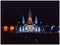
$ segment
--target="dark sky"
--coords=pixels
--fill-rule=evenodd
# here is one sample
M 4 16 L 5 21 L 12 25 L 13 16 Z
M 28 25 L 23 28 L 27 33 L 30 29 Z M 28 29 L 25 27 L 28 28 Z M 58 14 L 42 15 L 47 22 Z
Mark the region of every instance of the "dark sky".
M 47 1 L 43 2 L 40 1 L 36 2 L 30 2 L 26 1 L 28 2 L 24 1 L 26 2 L 19 1 L 15 2 L 17 1 L 13 2 L 15 1 L 11 2 L 10 1 L 8 2 L 9 1 L 5 2 L 7 1 L 1 3 L 1 12 L 2 16 L 1 14 L 2 18 L 2 25 L 6 25 L 5 24 L 9 25 L 13 24 L 13 25 L 17 24 L 18 21 L 22 22 L 21 21 L 22 15 L 26 16 L 25 17 L 26 22 L 27 21 L 27 17 L 29 9 L 30 6 L 32 14 L 33 18 L 33 21 L 36 15 L 37 15 L 40 23 L 41 20 L 43 23 L 44 24 L 50 24 L 51 26 L 51 24 L 55 25 L 59 25 L 58 24 L 59 19 L 58 21 L 59 17 L 59 3 L 57 2 L 53 2 L 55 1 L 51 2 L 50 1 L 48 2 L 49 1 L 45 2 Z

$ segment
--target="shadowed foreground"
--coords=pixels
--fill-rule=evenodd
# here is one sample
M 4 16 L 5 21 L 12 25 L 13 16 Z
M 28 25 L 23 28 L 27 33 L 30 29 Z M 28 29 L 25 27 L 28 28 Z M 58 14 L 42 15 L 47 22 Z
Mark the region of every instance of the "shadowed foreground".
M 58 44 L 59 42 L 59 34 L 58 33 L 48 34 L 49 33 L 45 34 L 41 34 L 29 33 L 12 33 L 6 32 L 2 32 L 1 35 L 1 43 L 4 44 L 50 44 L 48 43 L 54 44 Z

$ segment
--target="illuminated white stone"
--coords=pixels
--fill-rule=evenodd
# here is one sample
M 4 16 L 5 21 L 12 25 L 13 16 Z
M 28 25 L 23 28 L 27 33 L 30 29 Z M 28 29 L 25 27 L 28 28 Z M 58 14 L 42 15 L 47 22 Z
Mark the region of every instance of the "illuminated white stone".
M 37 27 L 36 25 L 35 30 L 37 33 Z
M 27 25 L 25 28 L 25 30 L 29 31 L 33 31 L 34 29 L 35 28 L 31 25 Z
M 22 26 L 22 32 L 24 32 L 24 26 Z
M 38 32 L 40 32 L 40 27 L 38 27 Z
M 22 29 L 21 28 L 20 26 L 19 29 L 20 33 Z

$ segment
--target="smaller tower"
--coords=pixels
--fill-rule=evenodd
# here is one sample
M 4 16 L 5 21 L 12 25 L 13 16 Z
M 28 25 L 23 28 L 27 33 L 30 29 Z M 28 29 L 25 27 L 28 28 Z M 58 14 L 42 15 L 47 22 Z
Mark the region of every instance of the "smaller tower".
M 21 28 L 22 29 L 21 32 L 24 32 L 24 28 L 25 20 L 23 15 L 22 20 L 22 24 L 23 24 Z
M 38 28 L 37 23 L 38 25 L 38 19 L 36 15 L 35 20 L 35 25 L 36 23 L 35 27 L 35 31 L 38 32 Z
M 35 20 L 35 24 L 38 24 L 38 19 L 36 15 Z
M 25 24 L 25 20 L 23 15 L 22 20 L 22 24 Z

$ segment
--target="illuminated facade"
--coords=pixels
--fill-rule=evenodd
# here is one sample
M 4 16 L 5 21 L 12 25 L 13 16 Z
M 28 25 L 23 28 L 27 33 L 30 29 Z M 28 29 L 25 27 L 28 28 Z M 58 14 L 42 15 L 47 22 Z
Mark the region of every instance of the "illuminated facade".
M 25 33 L 25 32 L 30 33 L 28 32 L 35 33 L 41 33 L 52 32 L 53 30 L 57 30 L 60 34 L 60 30 L 58 29 L 54 29 L 56 28 L 55 25 L 49 26 L 50 25 L 43 26 L 39 25 L 38 22 L 38 18 L 39 17 L 35 16 L 34 22 L 33 22 L 31 10 L 29 8 L 28 19 L 26 23 L 25 18 L 26 17 L 22 16 L 22 25 L 15 27 L 17 26 L 10 26 L 10 28 L 7 27 L 9 26 L 4 26 L 4 31 L 8 31 L 9 30 L 11 32 L 22 33 L 22 32 Z M 57 27 L 60 28 L 60 26 Z M 42 23 L 41 21 L 40 23 Z M 49 28 L 49 29 L 48 30 L 48 28 Z
M 35 22 L 32 21 L 32 16 L 30 8 L 29 11 L 28 16 L 28 20 L 25 24 L 25 19 L 23 15 L 22 18 L 22 26 L 19 27 L 17 31 L 16 29 L 16 32 L 41 32 L 41 30 L 39 26 L 38 25 L 38 17 L 36 15 L 35 20 Z M 44 29 L 43 28 L 43 30 L 44 30 Z

